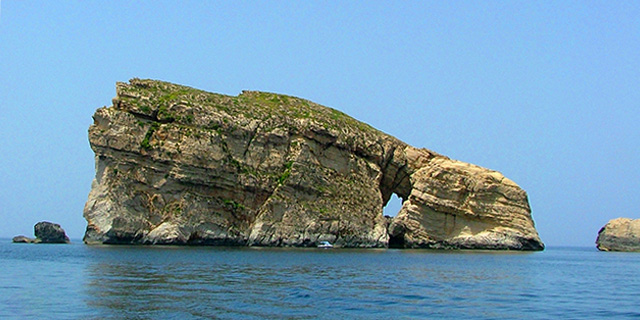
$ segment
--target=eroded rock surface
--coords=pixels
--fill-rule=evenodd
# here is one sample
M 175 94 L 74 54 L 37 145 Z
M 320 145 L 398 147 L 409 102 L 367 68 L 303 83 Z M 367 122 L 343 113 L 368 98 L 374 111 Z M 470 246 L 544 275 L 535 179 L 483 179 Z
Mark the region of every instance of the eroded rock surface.
M 628 218 L 618 218 L 609 221 L 604 227 L 600 229 L 596 242 L 597 248 L 602 251 L 640 251 L 640 219 L 633 220 Z
M 34 233 L 37 238 L 33 241 L 36 243 L 69 243 L 70 241 L 63 228 L 58 224 L 44 221 L 42 222 L 38 222 L 34 227 Z
M 542 250 L 543 246 L 534 227 L 526 192 L 498 172 L 450 159 L 429 150 L 415 148 L 335 110 L 295 97 L 247 90 L 238 96 L 220 95 L 159 81 L 133 79 L 128 83 L 118 83 L 113 106 L 97 109 L 89 134 L 90 144 L 96 155 L 96 175 L 84 212 L 88 225 L 84 240 L 88 243 L 126 243 L 279 246 L 314 246 L 322 240 L 344 247 L 479 248 L 494 249 Z M 390 222 L 382 216 L 383 208 L 394 193 L 404 200 L 401 211 Z

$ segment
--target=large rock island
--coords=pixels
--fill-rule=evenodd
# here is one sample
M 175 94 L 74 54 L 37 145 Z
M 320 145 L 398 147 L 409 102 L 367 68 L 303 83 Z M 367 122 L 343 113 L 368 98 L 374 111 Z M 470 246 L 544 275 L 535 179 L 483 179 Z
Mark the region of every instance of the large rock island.
M 596 242 L 596 247 L 602 251 L 640 251 L 640 219 L 633 220 L 628 218 L 617 218 L 609 221 L 605 226 L 600 229 Z
M 237 96 L 214 94 L 187 87 L 159 81 L 134 79 L 127 83 L 117 83 L 113 106 L 97 109 L 88 139 L 96 157 L 96 176 L 83 213 L 88 223 L 84 243 L 129 244 L 176 244 L 266 246 L 314 246 L 322 240 L 344 247 L 449 248 L 540 250 L 544 247 L 535 228 L 526 192 L 499 172 L 454 160 L 426 149 L 415 148 L 331 108 L 290 96 L 262 92 L 246 91 Z M 402 208 L 394 219 L 383 217 L 383 209 L 393 193 L 403 200 Z

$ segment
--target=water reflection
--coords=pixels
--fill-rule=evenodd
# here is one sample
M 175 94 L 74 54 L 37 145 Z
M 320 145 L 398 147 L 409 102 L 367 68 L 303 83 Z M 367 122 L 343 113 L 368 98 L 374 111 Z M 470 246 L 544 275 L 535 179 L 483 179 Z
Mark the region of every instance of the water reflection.
M 521 275 L 508 270 L 508 264 L 493 264 L 487 269 L 487 258 L 470 255 L 430 255 L 388 251 L 383 252 L 338 250 L 329 252 L 310 250 L 267 250 L 198 248 L 170 249 L 170 254 L 161 249 L 143 248 L 109 248 L 107 254 L 99 248 L 97 258 L 89 267 L 88 304 L 99 311 L 101 318 L 178 318 L 191 317 L 214 318 L 284 318 L 299 319 L 344 317 L 353 318 L 376 318 L 409 315 L 416 317 L 450 316 L 453 309 L 468 315 L 478 314 L 471 308 L 486 309 L 487 305 L 507 305 L 513 302 L 486 299 L 491 287 L 503 288 L 526 282 Z M 493 292 L 498 296 L 504 292 Z
M 317 319 L 347 318 L 352 319 L 471 319 L 640 318 L 639 306 L 640 278 L 635 276 L 640 262 L 640 254 L 614 254 L 571 249 L 554 249 L 532 254 L 440 252 L 401 250 L 311 250 L 293 249 L 137 247 L 67 245 L 61 246 L 23 246 L 0 243 L 0 319 L 212 319 Z
M 200 251 L 191 249 L 171 252 L 175 255 L 169 259 L 158 259 L 159 252 L 155 250 L 139 250 L 128 248 L 115 259 L 106 259 L 92 264 L 89 268 L 90 273 L 89 292 L 91 306 L 103 311 L 101 315 L 113 318 L 161 318 L 183 317 L 224 318 L 231 317 L 254 318 L 280 318 L 284 315 L 295 318 L 314 318 L 313 310 L 309 310 L 309 300 L 313 293 L 311 286 L 306 284 L 323 272 L 312 266 L 286 265 L 279 267 L 273 263 L 264 263 L 259 255 L 246 250 L 229 251 L 204 249 Z M 245 261 L 248 253 L 255 261 Z
M 640 260 L 633 258 L 628 262 L 618 259 L 614 267 L 609 267 L 598 253 L 579 253 L 579 257 L 567 257 L 567 252 L 557 251 L 531 254 L 455 253 L 397 250 L 376 251 L 368 250 L 349 250 L 257 249 L 113 247 L 97 250 L 88 268 L 89 278 L 88 303 L 102 318 L 169 318 L 314 319 L 429 318 L 448 319 L 471 318 L 522 318 L 533 319 L 564 318 L 569 314 L 583 319 L 594 315 L 637 316 L 635 294 L 640 288 L 640 281 L 626 278 L 622 273 L 634 270 Z M 618 296 L 610 290 L 612 283 L 617 285 Z M 609 303 L 620 306 L 614 311 L 610 310 Z M 584 300 L 601 302 L 588 304 L 580 303 Z

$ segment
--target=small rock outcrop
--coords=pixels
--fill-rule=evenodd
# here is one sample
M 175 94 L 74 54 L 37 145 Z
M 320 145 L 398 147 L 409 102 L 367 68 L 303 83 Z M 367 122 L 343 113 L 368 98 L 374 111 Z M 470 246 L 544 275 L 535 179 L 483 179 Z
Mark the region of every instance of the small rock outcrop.
M 344 247 L 455 248 L 542 250 L 544 246 L 534 226 L 526 192 L 499 172 L 454 160 L 429 150 L 416 148 L 333 109 L 291 96 L 246 90 L 238 96 L 221 95 L 160 81 L 134 79 L 127 83 L 117 83 L 113 106 L 97 109 L 89 132 L 89 142 L 96 156 L 96 174 L 84 211 L 88 224 L 84 239 L 85 243 L 231 245 L 254 246 L 315 246 L 323 240 Z M 386 219 L 382 210 L 394 193 L 403 199 L 403 207 L 394 219 Z
M 15 243 L 34 243 L 35 241 L 35 239 L 34 238 L 30 238 L 23 235 L 21 235 L 13 237 L 12 242 Z
M 34 227 L 34 231 L 36 238 L 34 242 L 39 243 L 69 243 L 70 241 L 64 230 L 63 230 L 59 224 L 43 221 L 45 222 L 38 222 Z
M 37 223 L 34 227 L 34 233 L 36 238 L 30 238 L 26 236 L 22 235 L 17 236 L 13 237 L 12 242 L 17 243 L 69 243 L 70 241 L 68 237 L 65 232 L 60 225 L 52 222 L 43 221 Z
M 604 227 L 600 229 L 596 242 L 596 247 L 602 251 L 640 251 L 640 219 L 633 220 L 628 218 L 618 218 L 609 221 Z

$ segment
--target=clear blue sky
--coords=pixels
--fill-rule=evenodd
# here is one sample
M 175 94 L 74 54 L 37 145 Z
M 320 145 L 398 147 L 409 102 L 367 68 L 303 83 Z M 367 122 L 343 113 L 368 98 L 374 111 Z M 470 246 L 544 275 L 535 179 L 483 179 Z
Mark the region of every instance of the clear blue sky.
M 33 224 L 44 219 L 60 223 L 72 238 L 81 238 L 86 225 L 82 212 L 94 173 L 94 158 L 86 137 L 94 109 L 109 104 L 115 93 L 114 83 L 135 77 L 165 80 L 215 92 L 235 95 L 244 89 L 270 91 L 302 97 L 339 110 L 414 145 L 502 172 L 528 191 L 536 225 L 547 246 L 573 245 L 592 246 L 600 227 L 614 217 L 640 218 L 640 12 L 640 1 L 160 1 L 4 1 L 0 6 L 0 236 L 33 235 Z

